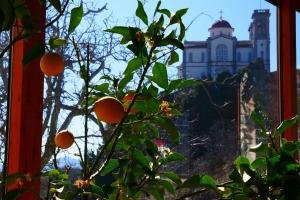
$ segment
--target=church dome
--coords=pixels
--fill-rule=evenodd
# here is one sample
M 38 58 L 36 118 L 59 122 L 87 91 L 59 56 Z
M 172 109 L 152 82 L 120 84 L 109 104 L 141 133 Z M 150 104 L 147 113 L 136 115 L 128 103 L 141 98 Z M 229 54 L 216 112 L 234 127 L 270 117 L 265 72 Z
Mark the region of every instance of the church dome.
M 211 28 L 231 28 L 232 30 L 232 28 L 229 22 L 225 20 L 224 20 L 220 19 L 222 20 L 217 20 L 212 26 Z

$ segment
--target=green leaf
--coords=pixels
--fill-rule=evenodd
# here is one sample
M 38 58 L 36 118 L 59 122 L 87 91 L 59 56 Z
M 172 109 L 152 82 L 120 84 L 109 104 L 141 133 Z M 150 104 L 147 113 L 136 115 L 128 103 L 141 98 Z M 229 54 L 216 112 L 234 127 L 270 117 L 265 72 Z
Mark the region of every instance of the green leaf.
M 81 4 L 80 6 L 72 9 L 71 12 L 70 23 L 68 29 L 68 34 L 71 34 L 76 28 L 80 23 L 82 19 L 83 15 L 83 5 Z
M 175 152 L 173 152 L 171 153 L 164 158 L 163 158 L 158 161 L 162 164 L 160 165 L 164 165 L 170 162 L 177 161 L 181 161 L 185 159 L 185 158 L 182 154 Z
M 157 44 L 157 47 L 166 46 L 171 45 L 181 49 L 182 50 L 184 50 L 184 46 L 181 41 L 178 40 L 174 38 L 165 38 Z
M 110 159 L 108 163 L 104 169 L 102 170 L 101 175 L 104 176 L 105 176 L 115 169 L 119 166 L 119 163 L 117 159 Z
M 173 90 L 180 89 L 182 88 L 191 86 L 197 83 L 198 83 L 198 81 L 193 79 L 186 79 L 188 80 L 180 79 L 176 79 L 178 80 L 173 80 L 171 81 L 167 90 L 169 93 L 173 91 Z
M 175 144 L 179 144 L 180 140 L 180 134 L 177 128 L 172 120 L 166 117 L 155 117 L 154 119 L 156 122 L 157 123 L 162 127 L 166 129 L 172 140 Z
M 170 17 L 170 20 L 169 25 L 175 24 L 176 23 L 180 23 L 181 21 L 182 16 L 185 15 L 188 10 L 188 8 L 183 8 L 185 9 L 181 9 L 177 11 L 174 15 Z
M 175 51 L 173 51 L 170 56 L 170 60 L 169 60 L 168 64 L 171 65 L 179 61 L 179 56 L 177 52 Z
M 161 0 L 158 0 L 158 2 L 155 9 L 154 16 L 155 16 L 159 9 L 161 4 Z
M 94 184 L 93 183 L 90 187 L 89 185 L 89 188 L 91 192 L 99 197 L 104 197 L 105 194 L 102 188 Z
M 13 190 L 12 190 L 6 193 L 3 199 L 4 200 L 11 200 L 18 199 L 16 198 L 22 195 L 22 194 L 30 190 L 22 189 L 15 189 Z
M 33 60 L 37 58 L 38 58 L 44 54 L 44 50 L 45 48 L 44 44 L 38 43 L 34 45 L 34 47 L 27 52 L 22 62 L 24 66 L 25 65 L 29 64 L 32 60 Z
M 258 125 L 260 129 L 265 132 L 266 131 L 265 127 L 264 120 L 263 116 L 255 111 L 253 111 L 252 113 L 251 111 L 250 118 L 250 119 L 254 121 L 256 125 Z
M 168 76 L 166 66 L 164 64 L 160 63 L 157 62 L 153 67 L 152 72 L 153 76 L 147 76 L 147 78 L 155 83 L 160 87 L 164 89 L 167 89 L 168 85 Z
M 298 119 L 298 116 L 296 116 L 290 119 L 286 120 L 285 120 L 279 125 L 280 126 L 276 128 L 275 132 L 275 136 L 280 136 L 289 128 L 296 124 Z
M 249 151 L 252 152 L 259 153 L 263 153 L 267 152 L 268 148 L 267 144 L 263 144 L 262 142 L 257 145 L 252 147 L 250 147 Z
M 9 30 L 12 26 L 14 22 L 15 17 L 14 12 L 13 6 L 12 5 L 9 0 L 1 0 L 0 6 L 1 16 L 2 19 L 1 22 L 0 30 Z
M 168 178 L 178 185 L 182 184 L 182 182 L 179 176 L 173 172 L 164 172 L 163 175 L 164 176 Z
M 109 83 L 102 83 L 102 84 L 94 86 L 92 86 L 93 89 L 102 93 L 109 93 Z
M 184 182 L 183 183 L 180 187 L 183 188 L 194 188 L 203 187 L 213 189 L 217 189 L 215 180 L 211 177 L 207 175 L 195 175 L 189 178 Z
M 130 73 L 126 74 L 123 78 L 119 83 L 118 88 L 119 90 L 123 90 L 127 85 L 133 78 L 133 73 Z
M 243 165 L 250 166 L 250 162 L 248 158 L 244 156 L 240 156 L 236 158 L 234 162 L 234 163 L 237 168 L 237 169 L 241 169 L 241 167 L 239 166 Z
M 140 151 L 136 149 L 135 149 L 132 154 L 132 155 L 143 167 L 148 168 L 149 168 L 149 161 L 147 157 Z
M 49 0 L 50 3 L 60 14 L 62 10 L 61 8 L 61 4 L 60 0 Z
M 257 158 L 256 160 L 251 163 L 251 167 L 256 170 L 256 169 L 264 167 L 266 167 L 266 165 L 267 163 L 265 158 Z
M 129 29 L 129 27 L 119 26 L 114 26 L 113 28 L 105 30 L 107 32 L 115 33 L 125 36 L 123 35 L 128 35 L 130 34 Z
M 178 40 L 181 41 L 184 39 L 185 35 L 185 33 L 186 29 L 184 24 L 181 20 L 180 23 L 180 33 L 178 37 Z
M 170 18 L 171 16 L 171 12 L 167 9 L 159 9 L 158 12 L 166 15 Z
M 147 126 L 149 130 L 150 130 L 154 137 L 157 137 L 155 138 L 159 137 L 160 134 L 157 128 L 155 128 L 157 127 L 149 123 L 147 123 Z
M 152 188 L 148 188 L 146 189 L 145 189 L 147 193 L 151 194 L 155 199 L 156 200 L 164 200 L 163 194 L 159 191 L 156 189 Z
M 136 57 L 137 58 L 132 58 L 134 59 L 130 60 L 124 72 L 124 75 L 128 75 L 134 72 L 140 68 L 141 66 L 145 65 L 147 61 L 146 58 L 142 58 L 144 59 L 140 58 Z
M 168 181 L 166 180 L 162 180 L 162 179 L 158 181 L 159 184 L 163 186 L 166 190 L 174 196 L 176 192 L 173 185 Z
M 20 178 L 24 178 L 24 173 L 18 172 L 11 174 L 6 177 L 5 178 L 5 185 L 8 185 L 13 183 L 17 180 L 16 179 Z
M 56 169 L 53 169 L 49 171 L 48 170 L 47 175 L 50 177 L 55 177 L 60 175 L 60 171 Z
M 138 0 L 138 7 L 135 14 L 136 14 L 136 16 L 140 18 L 147 26 L 148 24 L 148 18 L 143 6 L 143 5 L 140 0 Z
M 55 38 L 50 38 L 49 41 L 50 48 L 57 48 L 59 47 L 67 44 L 67 41 L 64 39 L 59 38 L 57 37 L 53 37 Z

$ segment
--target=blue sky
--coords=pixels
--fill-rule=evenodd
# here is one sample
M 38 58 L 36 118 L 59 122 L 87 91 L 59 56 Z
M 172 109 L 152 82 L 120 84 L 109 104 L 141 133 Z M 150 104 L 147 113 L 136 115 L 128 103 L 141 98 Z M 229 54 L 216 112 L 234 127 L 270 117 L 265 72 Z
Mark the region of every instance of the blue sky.
M 188 40 L 206 40 L 208 36 L 208 29 L 212 24 L 215 21 L 220 18 L 220 10 L 223 10 L 223 18 L 228 21 L 235 29 L 234 35 L 240 40 L 246 40 L 249 38 L 248 34 L 248 30 L 251 20 L 251 16 L 254 9 L 270 9 L 271 15 L 270 19 L 271 51 L 271 70 L 274 71 L 277 65 L 276 46 L 276 7 L 263 0 L 197 0 L 162 0 L 162 6 L 171 10 L 172 12 L 182 8 L 189 8 L 188 12 L 184 18 L 185 24 L 189 24 L 195 17 L 201 13 L 205 13 L 206 15 L 200 15 L 187 32 L 185 39 Z M 136 9 L 137 1 L 135 0 L 108 0 L 108 13 L 112 12 L 115 19 L 118 20 L 117 25 L 123 25 L 127 22 L 129 18 L 133 17 Z M 146 10 L 152 12 L 158 0 L 147 0 Z M 297 56 L 299 69 L 300 67 L 300 39 L 299 37 L 297 44 L 299 50 Z M 300 14 L 297 14 L 297 30 L 300 38 Z

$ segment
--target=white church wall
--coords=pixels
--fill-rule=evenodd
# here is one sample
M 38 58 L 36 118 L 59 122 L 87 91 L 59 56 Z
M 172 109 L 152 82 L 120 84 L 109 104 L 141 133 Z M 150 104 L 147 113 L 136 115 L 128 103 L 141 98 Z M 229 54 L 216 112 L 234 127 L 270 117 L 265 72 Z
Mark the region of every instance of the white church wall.
M 202 53 L 204 53 L 204 62 L 207 62 L 207 53 L 206 48 L 189 48 L 185 50 L 186 52 L 187 63 L 191 63 L 189 59 L 189 54 L 192 54 L 192 63 L 197 63 L 202 62 Z
M 248 62 L 249 60 L 249 53 L 252 53 L 252 48 L 237 48 L 237 54 L 240 53 L 241 55 L 241 60 L 239 61 L 237 59 L 237 62 L 241 62 L 241 63 Z
M 228 61 L 232 61 L 233 59 L 233 40 L 227 38 L 221 37 L 219 37 L 211 41 L 211 60 L 215 61 L 216 59 L 216 47 L 221 44 L 227 45 L 226 46 L 228 50 Z
M 257 43 L 257 57 L 260 57 L 264 60 L 266 60 L 267 56 L 266 58 L 267 55 L 266 54 L 267 40 L 257 40 L 256 45 Z M 263 55 L 260 53 L 263 52 Z

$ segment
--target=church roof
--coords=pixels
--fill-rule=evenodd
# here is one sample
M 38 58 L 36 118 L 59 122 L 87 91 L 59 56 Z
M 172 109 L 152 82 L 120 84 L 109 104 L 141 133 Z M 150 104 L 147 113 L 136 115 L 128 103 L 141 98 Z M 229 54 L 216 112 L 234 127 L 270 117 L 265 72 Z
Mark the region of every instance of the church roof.
M 207 42 L 205 41 L 184 41 L 184 44 L 185 48 L 206 48 L 207 46 Z
M 218 20 L 213 24 L 211 28 L 231 28 L 232 30 L 232 28 L 229 22 L 225 20 L 221 19 L 219 20 Z
M 241 41 L 237 41 L 237 47 L 244 48 L 252 48 L 253 46 L 253 42 L 250 40 L 239 40 Z

